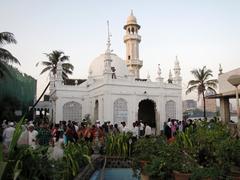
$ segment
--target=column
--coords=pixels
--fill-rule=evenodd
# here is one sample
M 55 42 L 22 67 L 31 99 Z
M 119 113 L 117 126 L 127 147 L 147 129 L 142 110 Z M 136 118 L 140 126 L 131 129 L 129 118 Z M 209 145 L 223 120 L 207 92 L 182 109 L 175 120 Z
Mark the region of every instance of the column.
M 220 97 L 220 113 L 221 121 L 227 124 L 230 120 L 230 116 L 229 103 L 229 99 L 227 98 L 222 97 L 221 99 Z

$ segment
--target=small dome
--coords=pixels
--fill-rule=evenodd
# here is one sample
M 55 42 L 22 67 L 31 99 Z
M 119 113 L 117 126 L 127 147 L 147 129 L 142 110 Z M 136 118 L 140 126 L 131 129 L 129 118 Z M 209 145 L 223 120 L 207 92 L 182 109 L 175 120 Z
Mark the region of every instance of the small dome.
M 90 73 L 91 71 L 91 77 L 95 78 L 102 77 L 103 75 L 104 70 L 104 66 L 105 54 L 101 54 L 101 55 L 95 58 L 90 65 L 89 70 Z M 115 68 L 115 73 L 117 77 L 126 77 L 128 74 L 128 70 L 126 65 L 124 61 L 125 60 L 123 60 L 115 54 L 111 53 L 111 57 L 112 63 L 111 61 L 111 66 Z
M 135 16 L 132 14 L 129 16 L 128 16 L 127 20 L 127 24 L 137 24 L 137 20 Z
M 137 23 L 137 19 L 136 18 L 133 14 L 133 12 L 132 10 L 130 16 L 128 16 L 126 25 L 124 27 L 125 30 L 128 25 L 133 25 L 137 26 L 138 29 L 140 29 L 140 27 Z

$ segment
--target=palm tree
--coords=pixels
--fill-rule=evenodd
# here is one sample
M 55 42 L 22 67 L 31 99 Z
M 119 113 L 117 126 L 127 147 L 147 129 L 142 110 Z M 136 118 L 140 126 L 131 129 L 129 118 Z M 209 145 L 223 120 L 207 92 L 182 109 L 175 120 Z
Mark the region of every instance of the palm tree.
M 1 47 L 6 44 L 16 44 L 17 42 L 15 38 L 14 39 L 14 34 L 9 32 L 1 32 L 0 35 L 0 78 L 4 77 L 5 74 L 11 75 L 10 71 L 8 70 L 7 65 L 11 63 L 19 64 L 20 66 L 20 63 L 17 58 L 12 55 L 9 51 Z
M 205 66 L 201 69 L 193 69 L 191 72 L 191 73 L 195 78 L 195 80 L 190 80 L 188 83 L 188 88 L 186 92 L 186 94 L 188 94 L 193 91 L 196 90 L 197 90 L 198 94 L 198 100 L 202 94 L 204 106 L 204 117 L 206 120 L 206 110 L 205 93 L 207 91 L 211 91 L 215 93 L 216 93 L 217 83 L 218 83 L 217 79 L 209 79 L 213 76 L 212 71 L 212 70 L 206 68 L 206 66 Z
M 47 56 L 48 60 L 49 61 L 45 61 L 39 62 L 35 65 L 38 66 L 40 62 L 45 68 L 44 67 L 40 74 L 42 74 L 48 71 L 52 72 L 54 76 L 56 73 L 57 68 L 57 64 L 60 60 L 62 62 L 63 74 L 62 73 L 63 79 L 67 79 L 68 77 L 67 73 L 68 74 L 72 74 L 72 72 L 74 68 L 72 64 L 65 62 L 68 61 L 69 61 L 69 56 L 64 55 L 64 52 L 55 50 L 50 53 L 43 53 Z
M 47 56 L 48 60 L 49 61 L 45 61 L 39 62 L 35 65 L 38 66 L 40 62 L 44 67 L 40 74 L 42 74 L 48 71 L 53 72 L 54 77 L 57 71 L 57 64 L 60 60 L 62 63 L 63 72 L 62 75 L 63 79 L 67 79 L 68 77 L 67 73 L 68 74 L 72 74 L 74 67 L 72 64 L 68 63 L 65 62 L 68 61 L 69 61 L 69 56 L 64 55 L 64 52 L 55 50 L 50 53 L 43 53 Z M 34 104 L 31 109 L 30 111 L 34 110 L 33 109 L 37 104 L 45 93 L 48 88 L 50 84 L 50 81 L 45 88 L 43 92 L 38 99 Z

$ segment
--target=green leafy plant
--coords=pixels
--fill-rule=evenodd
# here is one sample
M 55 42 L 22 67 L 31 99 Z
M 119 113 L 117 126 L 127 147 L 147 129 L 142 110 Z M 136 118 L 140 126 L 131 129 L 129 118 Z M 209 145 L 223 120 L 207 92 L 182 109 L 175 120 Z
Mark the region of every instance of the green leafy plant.
M 80 168 L 82 168 L 91 162 L 90 157 L 90 152 L 89 148 L 85 145 L 70 143 L 68 143 L 64 150 L 64 155 L 63 160 L 65 163 L 64 169 L 64 173 L 63 173 L 65 178 L 63 179 L 70 179 L 74 177 L 80 172 Z
M 179 132 L 176 137 L 176 141 L 170 145 L 170 148 L 172 155 L 170 158 L 170 160 L 172 163 L 170 165 L 172 169 L 172 170 L 176 170 L 183 173 L 191 173 L 194 169 L 198 167 L 198 164 L 196 159 L 197 155 L 197 150 L 195 145 L 194 147 L 194 142 L 192 138 L 192 133 L 193 135 L 194 131 L 193 127 L 189 127 L 185 132 Z
M 138 140 L 137 141 L 134 145 L 133 150 L 133 157 L 132 168 L 134 172 L 135 176 L 139 176 L 139 172 L 146 175 L 153 177 L 160 177 L 163 179 L 169 177 L 171 172 L 170 173 L 169 164 L 171 163 L 169 160 L 171 156 L 170 146 L 167 143 L 165 138 L 161 137 L 152 137 L 150 138 L 142 138 Z
M 128 157 L 129 155 L 129 141 L 130 135 L 125 133 L 120 133 L 118 134 L 111 134 L 107 135 L 105 144 L 106 148 L 105 146 L 106 155 L 113 156 Z
M 225 174 L 228 166 L 228 161 L 224 161 L 222 158 L 224 147 L 223 143 L 224 141 L 228 142 L 230 135 L 228 128 L 224 125 L 217 121 L 212 121 L 208 122 L 205 121 L 201 122 L 196 122 L 195 128 L 191 127 L 184 132 L 177 135 L 177 139 L 175 144 L 176 148 L 171 151 L 174 153 L 173 165 L 173 169 L 182 172 L 188 173 L 192 173 L 193 178 L 195 177 L 196 179 L 210 177 L 214 179 Z M 179 152 L 174 151 L 178 149 Z
M 17 145 L 17 142 L 21 134 L 22 130 L 21 126 L 25 121 L 25 114 L 21 119 L 16 125 L 16 126 L 11 143 L 10 143 L 8 151 L 9 151 L 7 156 L 6 158 L 6 154 L 3 153 L 3 147 L 1 144 L 0 149 L 0 168 L 1 166 L 0 175 L 0 179 L 3 179 L 4 174 L 7 173 L 4 171 L 8 170 L 8 167 L 12 165 L 9 164 L 12 163 L 14 156 L 14 152 Z

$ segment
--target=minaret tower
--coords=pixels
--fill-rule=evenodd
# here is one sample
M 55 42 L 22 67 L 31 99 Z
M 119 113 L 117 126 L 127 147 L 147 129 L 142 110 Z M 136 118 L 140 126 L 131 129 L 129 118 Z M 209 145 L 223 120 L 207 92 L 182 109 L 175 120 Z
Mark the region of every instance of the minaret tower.
M 126 45 L 126 63 L 130 74 L 134 75 L 135 78 L 139 78 L 139 71 L 142 66 L 143 63 L 142 62 L 139 58 L 139 44 L 141 41 L 141 37 L 142 36 L 138 35 L 138 30 L 140 29 L 140 25 L 137 24 L 137 20 L 135 16 L 133 15 L 133 11 L 131 11 L 131 15 L 127 18 L 127 23 L 124 27 L 124 28 L 126 31 L 126 33 L 124 37 L 124 42 Z
M 174 65 L 175 63 L 174 68 L 174 81 L 176 84 L 180 84 L 181 86 L 182 79 L 180 75 L 181 74 L 181 70 L 178 58 L 176 55 L 176 59 Z

